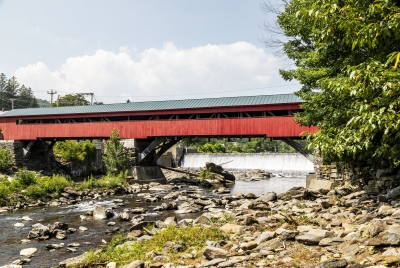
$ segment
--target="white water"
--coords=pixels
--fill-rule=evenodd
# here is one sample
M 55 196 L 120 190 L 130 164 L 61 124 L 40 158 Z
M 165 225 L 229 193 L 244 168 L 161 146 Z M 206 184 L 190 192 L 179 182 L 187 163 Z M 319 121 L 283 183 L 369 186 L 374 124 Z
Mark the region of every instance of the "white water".
M 196 153 L 194 154 L 186 154 L 182 162 L 182 167 L 190 169 L 196 169 L 204 167 L 206 162 L 212 162 L 216 164 L 222 164 L 223 168 L 227 170 L 238 170 L 259 169 L 274 173 L 288 175 L 305 175 L 311 172 L 314 172 L 314 167 L 312 162 L 302 155 L 297 153 L 285 153 L 245 154 L 202 154 Z

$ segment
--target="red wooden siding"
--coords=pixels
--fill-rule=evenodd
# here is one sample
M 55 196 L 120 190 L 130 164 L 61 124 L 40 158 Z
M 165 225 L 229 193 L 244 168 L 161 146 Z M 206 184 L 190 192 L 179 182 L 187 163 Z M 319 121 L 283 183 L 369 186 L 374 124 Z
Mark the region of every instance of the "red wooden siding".
M 240 118 L 222 118 L 212 119 L 182 120 L 159 120 L 137 121 L 105 122 L 75 123 L 53 124 L 36 124 L 16 125 L 16 118 L 1 118 L 0 127 L 3 133 L 3 138 L 7 140 L 34 140 L 40 138 L 50 139 L 51 138 L 108 138 L 112 129 L 120 130 L 120 138 L 145 138 L 155 136 L 228 136 L 265 135 L 272 138 L 287 137 L 299 137 L 304 132 L 315 132 L 319 129 L 315 127 L 302 127 L 293 121 L 293 116 L 280 116 L 278 117 Z

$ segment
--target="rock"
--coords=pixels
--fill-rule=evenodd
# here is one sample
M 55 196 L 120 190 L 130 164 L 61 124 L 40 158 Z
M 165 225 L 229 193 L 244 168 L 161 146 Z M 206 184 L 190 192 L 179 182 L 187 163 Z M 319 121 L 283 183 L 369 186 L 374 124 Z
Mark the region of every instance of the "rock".
M 220 229 L 222 232 L 234 234 L 242 234 L 244 230 L 244 226 L 239 225 L 235 224 L 231 224 L 229 223 L 220 227 Z
M 203 252 L 203 256 L 205 256 L 208 260 L 212 260 L 218 258 L 226 258 L 228 252 L 220 248 L 207 246 L 207 247 L 204 248 Z
M 16 223 L 12 226 L 19 228 L 25 227 L 26 226 L 22 223 Z
M 84 232 L 84 231 L 88 230 L 88 228 L 83 226 L 80 226 L 79 229 L 79 231 Z
M 128 264 L 123 266 L 123 268 L 145 268 L 145 262 L 140 260 L 135 260 L 137 261 L 134 261 Z
M 64 245 L 64 243 L 59 243 L 61 244 L 46 244 L 45 248 L 46 247 L 48 249 L 59 249 L 63 247 Z
M 331 238 L 324 238 L 319 242 L 319 246 L 330 246 L 337 245 L 345 241 L 343 238 L 337 237 L 333 237 Z
M 276 233 L 274 232 L 264 232 L 262 233 L 257 237 L 255 241 L 258 245 L 265 241 L 267 241 L 275 237 Z
M 215 266 L 222 262 L 224 262 L 227 260 L 224 258 L 215 258 L 217 259 L 213 259 L 213 260 L 202 263 L 202 266 L 205 267 Z
M 302 242 L 306 244 L 319 244 L 320 241 L 324 238 L 325 238 L 328 232 L 327 230 L 317 229 L 311 229 L 311 230 L 306 233 L 307 234 L 300 235 L 295 237 L 295 240 Z
M 342 259 L 333 259 L 335 260 L 331 260 L 325 261 L 320 263 L 313 267 L 316 268 L 343 268 L 347 266 L 348 264 L 346 260 Z
M 28 216 L 23 216 L 22 219 L 24 221 L 32 221 L 32 219 Z
M 35 224 L 34 226 L 33 224 L 33 229 L 29 232 L 27 237 L 28 239 L 32 239 L 42 237 L 48 236 L 49 234 L 49 229 L 48 227 L 41 224 Z
M 277 199 L 277 194 L 274 192 L 270 192 L 268 193 L 264 194 L 266 195 L 262 195 L 257 199 L 256 200 L 256 201 L 260 201 L 261 202 L 266 203 L 274 201 L 278 200 Z
M 400 245 L 400 225 L 394 225 L 390 227 L 389 228 L 389 229 L 381 233 L 377 236 L 373 238 L 368 241 L 368 245 L 373 246 L 386 246 L 384 245 L 391 246 L 396 246 Z
M 253 241 L 246 243 L 241 243 L 239 246 L 242 250 L 247 251 L 247 250 L 251 250 L 257 247 L 257 243 Z
M 97 204 L 93 212 L 93 216 L 96 218 L 101 219 L 111 218 L 114 214 L 112 210 L 108 209 L 106 209 L 103 207 Z
M 56 234 L 56 238 L 60 240 L 66 239 L 67 237 L 67 231 L 63 230 L 58 230 Z
M 26 248 L 28 249 L 24 249 L 20 251 L 20 256 L 24 256 L 29 258 L 33 256 L 36 251 L 37 253 L 37 248 Z
M 79 196 L 82 194 L 79 192 L 75 191 L 72 187 L 68 186 L 66 187 L 65 187 L 63 191 L 66 193 L 67 193 L 72 196 Z
M 71 243 L 66 246 L 68 247 L 80 247 L 80 244 L 78 243 Z
M 59 263 L 59 268 L 70 267 L 71 267 L 82 262 L 84 259 L 84 254 L 80 255 L 79 256 L 67 259 Z
M 125 221 L 129 221 L 130 219 L 130 214 L 127 212 L 122 212 L 120 215 L 121 220 Z
M 400 196 L 400 186 L 397 187 L 387 192 L 386 197 L 388 199 L 394 199 Z
M 107 264 L 106 267 L 107 268 L 116 268 L 117 267 L 117 263 L 115 262 L 111 262 Z

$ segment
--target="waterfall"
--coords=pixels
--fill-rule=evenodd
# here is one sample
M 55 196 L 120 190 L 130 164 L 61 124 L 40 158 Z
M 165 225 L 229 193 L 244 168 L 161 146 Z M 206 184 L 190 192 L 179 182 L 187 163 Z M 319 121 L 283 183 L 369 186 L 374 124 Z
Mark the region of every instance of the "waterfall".
M 226 153 L 216 154 L 209 154 L 192 153 L 184 155 L 181 167 L 189 169 L 198 169 L 204 167 L 206 162 L 212 162 L 216 164 L 222 164 L 223 168 L 227 170 L 242 170 L 259 169 L 278 174 L 289 175 L 305 175 L 311 172 L 314 172 L 314 165 L 304 156 L 298 153 L 270 153 L 230 154 Z

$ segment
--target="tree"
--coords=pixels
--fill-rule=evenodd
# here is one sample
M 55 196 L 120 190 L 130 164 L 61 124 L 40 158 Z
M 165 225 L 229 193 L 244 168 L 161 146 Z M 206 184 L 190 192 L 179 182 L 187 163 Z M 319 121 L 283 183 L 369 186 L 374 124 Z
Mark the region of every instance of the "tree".
M 117 175 L 121 172 L 125 172 L 129 166 L 130 160 L 130 156 L 124 148 L 123 144 L 119 140 L 119 131 L 114 129 L 113 129 L 110 135 L 110 140 L 105 143 L 106 153 L 105 157 L 103 155 L 103 160 L 105 164 L 108 175 Z
M 297 94 L 308 103 L 303 105 L 304 111 L 296 115 L 296 121 L 305 126 L 316 125 L 321 130 L 312 136 L 312 146 L 321 153 L 326 161 L 336 161 L 376 168 L 381 167 L 398 167 L 400 163 L 400 113 L 400 73 L 398 67 L 400 59 L 400 0 L 292 0 L 285 6 L 285 10 L 278 16 L 278 23 L 289 40 L 285 42 L 283 48 L 287 56 L 294 61 L 296 68 L 291 70 L 280 70 L 281 74 L 285 80 L 297 79 L 303 86 Z
M 4 99 L 4 95 L 6 88 L 7 82 L 7 78 L 5 74 L 3 73 L 1 73 L 0 76 L 0 109 L 4 109 L 5 107 L 4 108 L 5 103 Z
M 82 95 L 78 94 L 68 94 L 64 96 L 59 98 L 56 103 L 53 103 L 53 107 L 58 106 L 56 107 L 69 106 L 79 106 L 90 105 L 90 102 L 85 99 Z

